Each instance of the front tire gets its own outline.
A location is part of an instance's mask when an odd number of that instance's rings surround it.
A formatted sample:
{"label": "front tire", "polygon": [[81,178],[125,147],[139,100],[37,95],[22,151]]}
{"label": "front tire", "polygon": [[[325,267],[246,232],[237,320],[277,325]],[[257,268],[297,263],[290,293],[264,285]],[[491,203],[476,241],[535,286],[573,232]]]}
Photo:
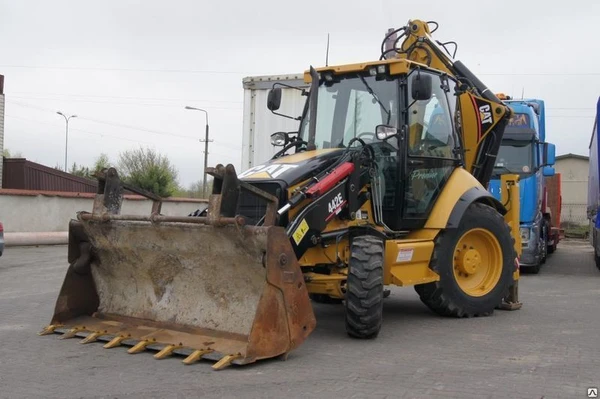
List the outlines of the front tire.
{"label": "front tire", "polygon": [[346,330],[349,336],[356,338],[368,339],[376,337],[379,333],[382,323],[384,289],[383,283],[384,245],[381,239],[371,236],[360,236],[353,239],[351,245],[351,258],[349,264],[349,271],[347,283],[346,304]]}
{"label": "front tire", "polygon": [[424,304],[434,312],[443,316],[460,317],[487,316],[492,314],[494,309],[501,303],[513,281],[512,275],[514,271],[516,254],[514,250],[514,242],[509,229],[502,216],[492,207],[479,203],[473,203],[468,207],[457,229],[448,229],[441,232],[435,242],[434,253],[429,266],[440,276],[440,281],[414,286]]}

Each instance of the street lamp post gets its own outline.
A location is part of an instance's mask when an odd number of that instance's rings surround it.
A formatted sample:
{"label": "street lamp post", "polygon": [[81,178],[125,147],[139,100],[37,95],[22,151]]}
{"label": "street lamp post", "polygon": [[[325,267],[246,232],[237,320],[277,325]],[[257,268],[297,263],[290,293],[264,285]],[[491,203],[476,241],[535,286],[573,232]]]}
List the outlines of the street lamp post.
{"label": "street lamp post", "polygon": [[68,149],[68,127],[69,121],[71,118],[75,118],[78,116],[76,115],[72,115],[68,117],[64,114],[58,110],[57,114],[63,116],[66,122],[66,133],[65,152],[65,167],[64,171],[68,173],[67,165]]}
{"label": "street lamp post", "polygon": [[206,117],[205,134],[205,140],[200,139],[199,141],[205,143],[205,148],[203,176],[203,196],[206,197],[207,195],[207,166],[208,154],[209,132],[209,124],[208,113],[206,110],[189,106],[186,106],[185,109],[191,110],[195,110],[200,111],[205,113]]}

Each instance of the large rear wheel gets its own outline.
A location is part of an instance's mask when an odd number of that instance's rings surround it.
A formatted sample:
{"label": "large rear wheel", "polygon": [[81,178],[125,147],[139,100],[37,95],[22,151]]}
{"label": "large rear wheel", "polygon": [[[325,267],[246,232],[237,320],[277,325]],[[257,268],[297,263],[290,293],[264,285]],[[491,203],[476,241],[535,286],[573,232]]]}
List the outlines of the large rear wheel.
{"label": "large rear wheel", "polygon": [[381,239],[371,236],[361,236],[353,238],[351,245],[351,256],[347,283],[346,304],[346,330],[349,335],[356,338],[375,338],[381,329],[382,321],[384,291],[383,286],[384,245]]}
{"label": "large rear wheel", "polygon": [[516,256],[510,231],[502,216],[494,209],[484,204],[474,203],[469,206],[457,228],[441,232],[436,240],[433,257],[429,266],[440,275],[440,281],[414,286],[421,299],[431,310],[441,315],[459,317],[486,316],[492,314],[495,307],[499,305],[507,293],[512,280]]}

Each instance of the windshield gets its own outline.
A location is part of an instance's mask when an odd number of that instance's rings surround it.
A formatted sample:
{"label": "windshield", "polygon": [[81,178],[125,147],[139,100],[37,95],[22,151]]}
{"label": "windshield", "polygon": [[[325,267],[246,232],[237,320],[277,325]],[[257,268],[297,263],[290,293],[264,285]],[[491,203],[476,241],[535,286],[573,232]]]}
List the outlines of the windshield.
{"label": "windshield", "polygon": [[503,140],[497,157],[494,169],[495,174],[501,174],[510,173],[523,174],[532,173],[533,169],[533,157],[532,142],[530,141],[514,140]]}
{"label": "windshield", "polygon": [[[376,141],[375,134],[376,125],[385,124],[397,127],[398,94],[399,90],[398,85],[390,82],[393,78],[378,80],[373,76],[363,77],[353,75],[341,77],[342,79],[335,82],[322,82],[319,87],[318,94],[317,115],[315,141],[316,149],[338,148],[347,146],[352,138],[359,137],[366,142]],[[301,123],[300,136],[303,140],[308,140],[308,133],[309,121],[311,116],[308,110]]]}

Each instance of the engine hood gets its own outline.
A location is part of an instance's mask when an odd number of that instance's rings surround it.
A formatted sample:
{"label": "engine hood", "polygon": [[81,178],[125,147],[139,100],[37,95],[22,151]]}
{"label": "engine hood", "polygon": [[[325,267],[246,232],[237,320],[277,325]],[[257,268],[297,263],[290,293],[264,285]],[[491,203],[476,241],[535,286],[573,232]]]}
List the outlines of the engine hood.
{"label": "engine hood", "polygon": [[249,183],[275,181],[284,182],[287,187],[292,186],[319,173],[337,159],[342,154],[345,149],[341,148],[327,149],[308,151],[286,156],[257,165],[239,174],[238,179]]}

